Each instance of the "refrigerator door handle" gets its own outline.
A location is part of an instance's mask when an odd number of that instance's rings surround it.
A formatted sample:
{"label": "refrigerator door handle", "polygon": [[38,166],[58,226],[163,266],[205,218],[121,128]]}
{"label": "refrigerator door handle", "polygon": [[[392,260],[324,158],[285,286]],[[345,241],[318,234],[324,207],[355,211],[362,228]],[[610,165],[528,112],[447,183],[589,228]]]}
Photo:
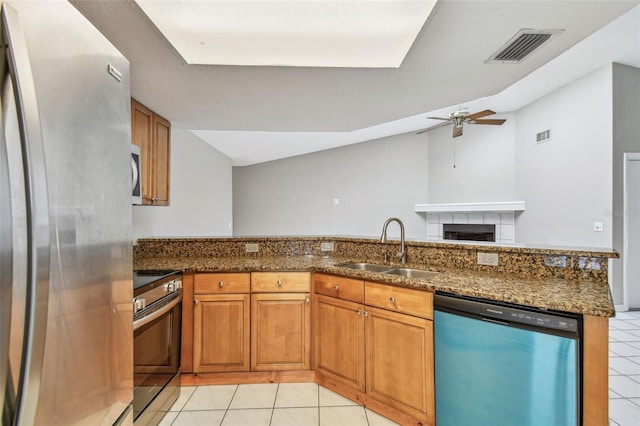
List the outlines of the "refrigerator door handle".
{"label": "refrigerator door handle", "polygon": [[[13,275],[13,235],[11,190],[9,178],[7,146],[5,141],[4,122],[0,118],[0,405],[0,410],[11,409],[11,405],[5,401],[5,394],[8,384],[7,380],[9,376],[9,345],[10,341]],[[5,76],[7,65],[5,61],[0,63],[0,76]],[[4,57],[4,41],[0,32],[0,58]],[[4,101],[0,98],[0,112]]]}
{"label": "refrigerator door handle", "polygon": [[40,385],[44,356],[48,308],[50,268],[50,231],[47,183],[43,141],[35,87],[26,41],[17,12],[6,4],[2,4],[3,39],[7,47],[7,60],[15,93],[15,97],[21,141],[25,187],[28,244],[27,253],[27,286],[23,343],[19,378],[17,384],[16,407],[13,421],[14,425],[34,424],[38,405]]}

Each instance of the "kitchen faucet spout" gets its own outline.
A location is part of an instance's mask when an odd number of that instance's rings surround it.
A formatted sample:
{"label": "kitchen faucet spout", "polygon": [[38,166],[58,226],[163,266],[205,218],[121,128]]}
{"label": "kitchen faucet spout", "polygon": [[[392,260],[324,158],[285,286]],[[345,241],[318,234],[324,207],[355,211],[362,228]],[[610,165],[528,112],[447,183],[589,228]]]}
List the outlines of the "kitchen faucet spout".
{"label": "kitchen faucet spout", "polygon": [[387,229],[390,222],[394,221],[398,223],[400,227],[401,236],[400,247],[400,251],[396,255],[396,257],[400,258],[402,264],[406,264],[406,254],[405,239],[405,235],[404,226],[402,222],[399,218],[391,217],[393,218],[388,218],[385,222],[383,226],[382,234],[379,243],[387,243]]}

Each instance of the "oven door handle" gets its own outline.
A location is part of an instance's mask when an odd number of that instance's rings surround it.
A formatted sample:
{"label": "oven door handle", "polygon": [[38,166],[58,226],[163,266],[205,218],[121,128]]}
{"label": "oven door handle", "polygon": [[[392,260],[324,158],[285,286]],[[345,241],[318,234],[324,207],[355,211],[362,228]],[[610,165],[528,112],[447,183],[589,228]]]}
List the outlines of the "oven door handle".
{"label": "oven door handle", "polygon": [[138,320],[133,322],[133,330],[135,331],[141,327],[155,320],[166,313],[173,309],[176,305],[182,301],[183,295],[181,294],[165,306],[149,315],[142,318]]}

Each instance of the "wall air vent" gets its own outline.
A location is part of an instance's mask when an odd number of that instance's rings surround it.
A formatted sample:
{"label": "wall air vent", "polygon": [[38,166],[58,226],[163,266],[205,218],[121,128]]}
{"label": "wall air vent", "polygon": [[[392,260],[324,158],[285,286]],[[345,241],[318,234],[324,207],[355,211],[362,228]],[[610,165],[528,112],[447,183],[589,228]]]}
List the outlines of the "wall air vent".
{"label": "wall air vent", "polygon": [[521,29],[516,34],[484,62],[487,63],[519,63],[535,50],[550,40],[557,35],[564,31],[560,29],[550,30]]}
{"label": "wall air vent", "polygon": [[551,138],[551,136],[550,129],[549,129],[542,132],[536,134],[536,144],[538,144],[546,142],[550,140]]}

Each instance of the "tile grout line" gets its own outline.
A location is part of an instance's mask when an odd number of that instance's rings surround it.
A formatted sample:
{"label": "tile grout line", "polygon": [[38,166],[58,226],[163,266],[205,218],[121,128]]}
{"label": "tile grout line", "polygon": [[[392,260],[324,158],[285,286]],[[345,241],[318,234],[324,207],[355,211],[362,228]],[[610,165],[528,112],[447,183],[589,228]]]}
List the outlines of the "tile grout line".
{"label": "tile grout line", "polygon": [[280,383],[277,383],[275,395],[273,403],[271,410],[271,415],[269,421],[269,425],[271,426],[271,425],[273,421],[273,417],[275,412],[275,408],[279,391]]}
{"label": "tile grout line", "polygon": [[[637,375],[632,372],[627,374],[621,373],[617,370],[611,367],[611,361],[627,363],[629,362],[633,365],[640,365],[640,354],[636,354],[639,347],[633,345],[638,344],[638,340],[630,336],[636,336],[640,337],[640,324],[627,322],[640,320],[640,314],[632,313],[623,313],[624,318],[611,319],[609,325],[609,344],[615,343],[618,349],[610,349],[609,358],[610,369],[609,374],[610,377],[623,377],[632,381],[640,385],[640,381],[635,378],[631,377]],[[625,400],[632,404],[633,407],[640,407],[640,397],[628,397],[624,396],[610,387],[609,392],[614,395],[609,398],[609,402]],[[609,422],[611,426],[628,426],[612,419],[610,414]],[[623,351],[629,355],[620,355],[614,350]],[[638,398],[638,402],[632,400]],[[620,361],[621,358],[627,361]],[[616,379],[620,381],[625,379]],[[620,402],[615,403],[620,405]],[[624,328],[617,328],[620,326]],[[619,340],[623,338],[626,340]],[[638,360],[631,359],[638,358]],[[640,377],[640,370],[638,375]]]}
{"label": "tile grout line", "polygon": [[316,384],[317,388],[317,400],[318,408],[317,406],[318,414],[318,423],[317,421],[318,426],[322,425],[321,424],[321,419],[320,400],[320,385]]}

